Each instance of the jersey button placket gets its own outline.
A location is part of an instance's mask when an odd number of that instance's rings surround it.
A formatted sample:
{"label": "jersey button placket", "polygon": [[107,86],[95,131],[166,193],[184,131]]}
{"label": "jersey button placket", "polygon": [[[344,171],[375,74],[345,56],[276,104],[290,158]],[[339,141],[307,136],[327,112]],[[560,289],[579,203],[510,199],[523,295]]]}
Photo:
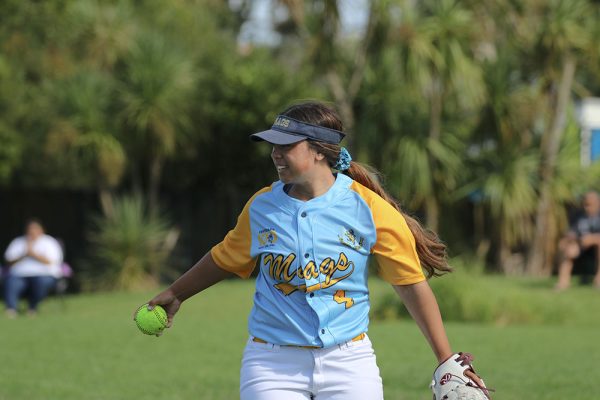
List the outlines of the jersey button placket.
{"label": "jersey button placket", "polygon": [[[315,263],[315,267],[317,270],[317,277],[310,279],[310,285],[319,285],[323,283],[323,277],[319,270],[319,260],[315,260],[315,254],[314,250],[318,244],[316,235],[319,233],[315,232],[309,218],[305,218],[308,222],[307,227],[306,234],[302,239],[306,241],[310,241],[311,248],[306,251],[305,257],[308,253],[310,259]],[[317,333],[323,340],[323,336],[328,336],[329,332],[323,328],[323,319],[328,312],[327,307],[320,296],[319,288],[313,292],[309,292],[307,300],[317,315],[321,326],[317,326]],[[309,285],[308,280],[307,282],[307,288]],[[320,298],[320,302],[316,300]],[[312,218],[315,218],[314,214]],[[328,340],[324,340],[326,343]]]}
{"label": "jersey button placket", "polygon": [[[310,247],[306,244],[308,243],[312,244],[312,240],[308,241],[307,238],[312,237],[311,233],[310,218],[308,218],[308,213],[304,210],[299,210],[298,227],[298,238],[299,254],[303,254],[303,261],[300,261],[301,268],[305,268],[311,260],[311,252]],[[304,277],[304,280],[307,288],[311,286],[310,278]]]}

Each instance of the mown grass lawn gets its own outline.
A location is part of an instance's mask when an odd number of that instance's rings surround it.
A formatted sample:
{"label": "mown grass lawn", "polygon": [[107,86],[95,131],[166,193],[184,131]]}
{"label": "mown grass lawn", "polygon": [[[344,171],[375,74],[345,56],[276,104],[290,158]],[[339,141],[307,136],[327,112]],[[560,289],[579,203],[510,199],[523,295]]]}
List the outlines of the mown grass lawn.
{"label": "mown grass lawn", "polygon": [[[131,320],[132,311],[141,303],[150,297],[152,293],[112,293],[73,296],[67,299],[65,309],[54,299],[47,301],[38,318],[0,319],[0,400],[75,399],[237,399],[239,366],[243,347],[247,338],[246,319],[252,303],[253,282],[227,281],[186,302],[177,318],[174,327],[160,338],[141,335]],[[502,326],[448,322],[447,327],[454,348],[469,351],[476,355],[476,368],[491,387],[498,389],[494,399],[570,399],[598,399],[597,381],[600,362],[600,295],[587,286],[558,295],[548,295],[548,301],[573,305],[581,319],[559,325],[514,325]],[[386,399],[431,399],[427,385],[436,362],[412,320],[385,320],[372,322],[369,333],[374,344],[385,385]],[[380,281],[372,280],[373,304],[383,300],[393,290]],[[545,297],[550,285],[524,285],[516,281],[504,284],[523,291],[536,290]],[[589,310],[589,320],[581,310]]]}

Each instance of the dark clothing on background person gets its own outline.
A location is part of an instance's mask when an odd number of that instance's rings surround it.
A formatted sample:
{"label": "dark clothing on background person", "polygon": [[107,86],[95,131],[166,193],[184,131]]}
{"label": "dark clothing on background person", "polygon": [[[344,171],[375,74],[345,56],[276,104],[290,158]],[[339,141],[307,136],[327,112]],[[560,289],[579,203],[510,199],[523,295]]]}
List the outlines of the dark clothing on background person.
{"label": "dark clothing on background person", "polygon": [[571,224],[570,231],[576,234],[579,239],[582,236],[587,234],[600,233],[600,215],[589,216],[587,215],[581,215]]}

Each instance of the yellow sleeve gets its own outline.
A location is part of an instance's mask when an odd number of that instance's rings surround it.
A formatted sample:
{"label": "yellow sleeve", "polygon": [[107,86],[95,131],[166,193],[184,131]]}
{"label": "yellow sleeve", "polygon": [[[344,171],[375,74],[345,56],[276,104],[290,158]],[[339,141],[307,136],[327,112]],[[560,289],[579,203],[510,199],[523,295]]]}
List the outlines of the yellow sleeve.
{"label": "yellow sleeve", "polygon": [[271,187],[267,187],[256,193],[246,204],[238,218],[236,226],[228,232],[223,241],[214,246],[211,250],[211,255],[216,264],[221,268],[225,270],[236,274],[242,278],[249,278],[255,267],[256,261],[256,257],[251,257],[251,248],[252,242],[250,222],[250,207],[255,198],[260,194],[269,191]]}
{"label": "yellow sleeve", "polygon": [[402,214],[381,197],[364,186],[354,182],[353,189],[357,191],[370,207],[376,231],[376,242],[371,250],[379,265],[379,273],[382,278],[393,285],[407,285],[417,283],[425,280],[417,252],[414,237],[408,226],[406,221]]}

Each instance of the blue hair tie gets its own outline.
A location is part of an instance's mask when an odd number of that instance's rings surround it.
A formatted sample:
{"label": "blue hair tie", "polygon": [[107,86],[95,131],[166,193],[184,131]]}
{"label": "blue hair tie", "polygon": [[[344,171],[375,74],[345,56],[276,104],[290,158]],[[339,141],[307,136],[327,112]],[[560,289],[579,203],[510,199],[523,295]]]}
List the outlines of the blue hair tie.
{"label": "blue hair tie", "polygon": [[352,158],[351,156],[345,147],[341,147],[340,153],[339,154],[337,163],[335,164],[333,168],[339,171],[344,171],[349,169]]}

